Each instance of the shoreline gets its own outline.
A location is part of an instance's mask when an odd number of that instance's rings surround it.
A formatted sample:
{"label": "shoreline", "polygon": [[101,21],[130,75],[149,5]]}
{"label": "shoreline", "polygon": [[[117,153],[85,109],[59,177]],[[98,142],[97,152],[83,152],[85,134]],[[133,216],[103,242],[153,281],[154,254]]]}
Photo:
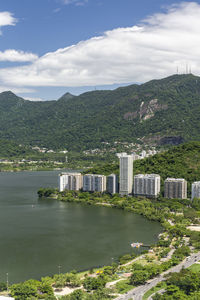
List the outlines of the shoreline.
{"label": "shoreline", "polygon": [[[177,248],[174,248],[172,255],[164,254],[168,256],[165,260],[160,259],[158,264],[158,258],[153,258],[158,251],[162,252],[168,249],[169,245],[162,245],[160,242],[170,241],[170,248],[176,241],[174,235],[171,240],[168,232],[175,232],[176,226],[179,223],[177,218],[179,212],[168,211],[168,217],[164,218],[164,210],[160,210],[157,208],[159,204],[165,204],[167,207],[171,200],[165,202],[154,200],[129,197],[121,197],[118,195],[111,196],[107,194],[89,193],[70,191],[66,191],[61,193],[54,189],[40,189],[39,191],[44,193],[51,190],[51,194],[43,199],[48,199],[72,203],[83,204],[121,209],[128,212],[142,216],[151,221],[156,221],[162,226],[162,230],[156,235],[156,240],[154,244],[150,245],[151,251],[145,251],[145,254],[137,253],[138,263],[146,265],[152,262],[158,266],[162,272],[172,266],[180,263],[185,255],[178,258],[174,257]],[[113,264],[107,266],[100,266],[96,267],[92,265],[85,270],[78,270],[77,276],[81,276],[83,282],[83,274],[87,274],[88,277],[100,278],[99,274],[103,273],[107,268],[111,268]],[[128,259],[122,262],[120,258],[116,264],[118,270],[123,270],[128,274],[132,274],[133,257],[132,259],[129,254],[122,254],[122,258],[128,256]],[[132,289],[131,283],[129,284],[129,279],[115,273],[113,275],[118,276],[115,280],[120,277],[119,284],[117,281],[113,288],[117,288],[123,279],[125,285]],[[62,275],[60,274],[51,275],[52,280],[56,280],[53,278],[58,278]],[[73,293],[74,289],[69,287],[66,291]],[[182,203],[182,208],[184,209],[186,204]],[[114,281],[114,277],[113,279],[105,282],[108,282]],[[96,268],[95,272],[90,270]],[[179,233],[174,234],[179,237]],[[129,253],[133,250],[131,247]],[[144,250],[141,246],[141,251]],[[172,223],[170,225],[169,219]],[[149,257],[150,261],[146,258]],[[54,283],[52,285],[54,288]],[[142,261],[145,260],[145,263]]]}

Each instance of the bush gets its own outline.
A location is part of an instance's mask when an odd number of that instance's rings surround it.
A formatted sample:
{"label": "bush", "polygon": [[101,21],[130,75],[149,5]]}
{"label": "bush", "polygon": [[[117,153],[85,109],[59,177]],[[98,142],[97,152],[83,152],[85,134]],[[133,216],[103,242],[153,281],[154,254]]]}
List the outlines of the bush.
{"label": "bush", "polygon": [[0,282],[0,291],[4,291],[7,290],[7,284],[4,282]]}
{"label": "bush", "polygon": [[84,287],[87,291],[96,290],[100,288],[103,288],[104,287],[106,282],[105,283],[105,279],[99,276],[98,278],[94,278],[90,277],[86,278],[83,282],[83,285]]}

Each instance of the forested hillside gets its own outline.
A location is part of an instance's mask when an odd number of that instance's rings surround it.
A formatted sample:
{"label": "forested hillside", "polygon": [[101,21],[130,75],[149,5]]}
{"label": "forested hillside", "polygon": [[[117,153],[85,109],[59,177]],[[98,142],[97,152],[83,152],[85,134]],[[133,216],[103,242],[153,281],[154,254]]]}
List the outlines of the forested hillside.
{"label": "forested hillside", "polygon": [[[195,181],[200,181],[200,142],[190,142],[175,147],[171,147],[168,151],[154,155],[154,156],[141,160],[134,161],[133,167],[133,171],[134,175],[142,173],[143,174],[149,174],[153,173],[158,174],[161,176],[162,187],[164,181],[167,177],[178,178],[185,178],[188,182],[188,189],[190,193],[191,183]],[[119,174],[119,164],[107,164],[85,171],[85,173],[103,174],[108,175],[112,173]]]}
{"label": "forested hillside", "polygon": [[131,142],[135,141],[139,138],[146,143],[156,142],[158,144],[178,144],[185,141],[194,140],[200,140],[200,119],[199,115],[200,107],[200,78],[191,74],[185,75],[174,75],[161,80],[154,80],[141,85],[132,85],[125,87],[119,88],[113,91],[97,91],[89,92],[76,96],[67,93],[57,101],[31,102],[18,97],[10,92],[5,92],[0,94],[0,139],[13,140],[19,143],[42,146],[54,149],[83,150],[102,146],[102,142],[109,142],[120,141]]}
{"label": "forested hillside", "polygon": [[20,145],[15,142],[0,139],[0,158],[8,159],[9,158],[16,158],[14,157],[21,158],[19,157],[23,158],[27,156],[28,155],[32,155],[30,156],[36,155],[34,156],[38,155],[38,152],[31,149],[29,146],[25,145]]}

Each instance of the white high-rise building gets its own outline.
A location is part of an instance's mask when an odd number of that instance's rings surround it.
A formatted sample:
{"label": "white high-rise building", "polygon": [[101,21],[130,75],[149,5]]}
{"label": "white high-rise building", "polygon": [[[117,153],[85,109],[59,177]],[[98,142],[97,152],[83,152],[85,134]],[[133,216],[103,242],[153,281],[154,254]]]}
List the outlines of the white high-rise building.
{"label": "white high-rise building", "polygon": [[172,199],[176,198],[181,199],[186,199],[187,197],[187,182],[185,179],[181,178],[167,178],[164,183],[164,197],[167,198]]}
{"label": "white high-rise building", "polygon": [[95,191],[99,192],[103,192],[106,191],[106,176],[102,175],[91,174],[87,174],[83,176],[83,191],[93,192]]}
{"label": "white high-rise building", "polygon": [[132,193],[133,185],[133,159],[132,155],[127,155],[126,153],[122,153],[119,159],[120,159],[120,192],[118,192],[122,195],[127,195]]}
{"label": "white high-rise building", "polygon": [[160,192],[160,176],[156,174],[139,174],[134,176],[134,195],[139,196],[144,196],[148,197],[153,198],[157,197]]}
{"label": "white high-rise building", "polygon": [[118,176],[116,174],[112,174],[108,176],[107,177],[107,192],[111,194],[114,194],[119,192],[118,186],[119,186],[118,180]]}
{"label": "white high-rise building", "polygon": [[83,181],[82,174],[80,173],[60,173],[58,177],[59,191],[61,192],[65,190],[75,190],[77,191],[81,189],[83,185]]}
{"label": "white high-rise building", "polygon": [[194,198],[198,198],[199,200],[200,196],[200,181],[197,181],[193,183],[192,184],[191,199],[193,200]]}

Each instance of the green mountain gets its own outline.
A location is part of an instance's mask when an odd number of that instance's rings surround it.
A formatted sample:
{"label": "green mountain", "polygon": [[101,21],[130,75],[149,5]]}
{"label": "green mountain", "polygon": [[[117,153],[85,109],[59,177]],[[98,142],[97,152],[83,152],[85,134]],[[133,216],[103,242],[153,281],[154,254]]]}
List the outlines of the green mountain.
{"label": "green mountain", "polygon": [[137,141],[138,138],[146,144],[154,142],[158,144],[178,144],[184,141],[195,140],[200,140],[200,119],[199,115],[200,107],[200,78],[191,74],[185,75],[174,75],[164,79],[151,81],[141,85],[132,85],[111,91],[96,91],[84,93],[79,96],[74,96],[68,93],[56,101],[32,102],[18,97],[10,92],[5,92],[0,94],[0,138],[8,140],[13,140],[19,143],[42,146],[55,149],[65,148],[78,151],[81,150],[101,147],[102,142],[113,142],[117,141],[126,142],[130,142]]}

